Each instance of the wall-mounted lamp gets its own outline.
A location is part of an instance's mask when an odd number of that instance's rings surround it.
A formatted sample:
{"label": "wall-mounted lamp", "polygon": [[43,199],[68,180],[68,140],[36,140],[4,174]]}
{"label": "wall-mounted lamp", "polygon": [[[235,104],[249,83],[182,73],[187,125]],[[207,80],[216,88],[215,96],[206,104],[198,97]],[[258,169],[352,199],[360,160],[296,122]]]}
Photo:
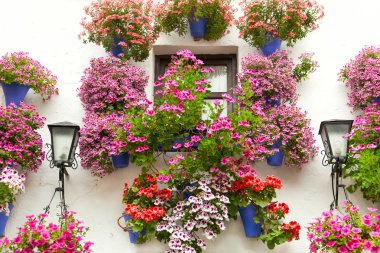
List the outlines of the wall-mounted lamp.
{"label": "wall-mounted lamp", "polygon": [[332,165],[332,170],[331,174],[332,180],[332,185],[333,195],[334,199],[330,206],[331,209],[338,207],[338,194],[339,186],[343,188],[347,198],[347,195],[345,189],[345,185],[338,182],[342,180],[342,165],[346,162],[347,158],[348,148],[348,138],[343,137],[350,133],[352,128],[353,120],[330,120],[321,122],[319,131],[319,135],[321,135],[322,141],[325,149],[321,152],[324,156],[322,162],[324,166]]}

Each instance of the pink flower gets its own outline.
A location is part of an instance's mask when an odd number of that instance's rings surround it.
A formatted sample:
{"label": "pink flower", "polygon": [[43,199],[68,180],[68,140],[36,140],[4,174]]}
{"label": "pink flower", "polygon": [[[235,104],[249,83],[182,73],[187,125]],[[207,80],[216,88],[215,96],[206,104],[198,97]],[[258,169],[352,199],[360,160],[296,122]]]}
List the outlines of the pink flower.
{"label": "pink flower", "polygon": [[182,144],[181,143],[177,143],[173,145],[173,149],[178,149],[182,147]]}
{"label": "pink flower", "polygon": [[175,165],[173,164],[178,164],[178,159],[172,157],[172,158],[169,159],[169,163]]}

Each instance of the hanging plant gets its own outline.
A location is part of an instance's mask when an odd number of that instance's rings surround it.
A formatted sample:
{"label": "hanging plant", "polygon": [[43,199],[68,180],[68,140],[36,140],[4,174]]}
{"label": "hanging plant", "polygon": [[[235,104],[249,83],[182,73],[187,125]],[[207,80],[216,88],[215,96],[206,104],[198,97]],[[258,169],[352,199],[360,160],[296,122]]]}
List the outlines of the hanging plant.
{"label": "hanging plant", "polygon": [[15,196],[25,191],[25,180],[26,178],[24,174],[19,175],[18,171],[8,167],[2,169],[0,176],[0,211],[9,216],[10,211],[10,207],[15,201]]}
{"label": "hanging plant", "polygon": [[7,107],[0,107],[0,148],[0,167],[4,167],[8,165],[15,166],[19,166],[22,171],[31,171],[36,172],[41,164],[45,155],[42,149],[42,142],[41,135],[36,130],[43,127],[45,118],[39,116],[35,109],[36,107],[27,105],[21,102],[20,107],[16,107],[16,105],[12,104]]}
{"label": "hanging plant", "polygon": [[369,46],[371,47],[364,47],[355,58],[343,67],[339,74],[339,80],[343,81],[350,90],[348,94],[349,101],[349,105],[356,109],[362,109],[377,99],[377,103],[380,104],[380,47]]}
{"label": "hanging plant", "polygon": [[[104,47],[108,51],[114,51],[115,55],[124,59],[132,59],[135,61],[143,61],[147,58],[152,47],[159,34],[158,28],[154,26],[153,20],[154,6],[153,1],[133,0],[120,0],[110,1],[106,1],[92,2],[90,6],[85,7],[85,13],[89,16],[82,19],[81,24],[85,30],[79,37],[84,38],[84,43],[93,42]],[[91,19],[88,22],[88,17]]]}

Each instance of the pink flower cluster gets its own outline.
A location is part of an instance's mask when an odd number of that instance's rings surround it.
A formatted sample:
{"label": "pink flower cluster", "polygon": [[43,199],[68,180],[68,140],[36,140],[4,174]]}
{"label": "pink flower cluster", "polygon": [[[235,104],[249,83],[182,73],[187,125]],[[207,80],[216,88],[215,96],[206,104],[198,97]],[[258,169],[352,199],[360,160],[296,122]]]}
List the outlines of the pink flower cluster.
{"label": "pink flower cluster", "polygon": [[92,242],[83,240],[88,230],[83,224],[74,217],[75,212],[70,211],[65,214],[58,224],[51,223],[47,224],[45,220],[48,216],[45,214],[41,214],[36,217],[33,215],[26,216],[27,220],[23,226],[19,228],[18,234],[12,239],[5,237],[0,240],[0,248],[1,252],[10,253],[30,253],[34,252],[47,253],[72,252],[81,253],[92,252],[91,249]]}
{"label": "pink flower cluster", "polygon": [[339,74],[339,79],[345,83],[345,84],[350,90],[348,94],[349,101],[349,105],[356,109],[362,109],[370,103],[371,103],[373,99],[380,97],[380,47],[368,46],[370,47],[365,47],[360,51],[358,55],[347,64],[342,69]]}
{"label": "pink flower cluster", "polygon": [[149,55],[149,51],[159,35],[159,30],[154,26],[154,17],[153,12],[155,8],[152,0],[145,1],[143,0],[108,0],[99,2],[97,1],[92,2],[90,6],[85,7],[85,13],[92,19],[88,22],[86,17],[82,19],[81,24],[85,30],[79,37],[87,37],[83,42],[93,42],[97,44],[102,44],[108,51],[115,46],[114,38],[122,39],[123,41],[117,44],[123,48],[125,58],[129,59],[132,58],[137,61],[144,61]]}
{"label": "pink flower cluster", "polygon": [[318,28],[317,21],[324,16],[323,7],[318,5],[315,1],[311,0],[249,0],[247,1],[242,1],[243,14],[236,22],[237,27],[240,31],[240,37],[247,41],[251,46],[259,48],[262,47],[267,37],[277,37],[284,41],[287,41],[287,46],[292,46],[296,41],[305,37],[310,32]]}
{"label": "pink flower cluster", "polygon": [[0,107],[0,151],[0,168],[4,167],[8,165],[20,166],[20,169],[27,171],[32,171],[36,172],[41,164],[45,155],[42,149],[42,142],[41,135],[36,130],[43,127],[45,118],[39,116],[35,109],[36,107],[27,105],[21,102],[19,107],[15,106],[13,103],[7,107]]}
{"label": "pink flower cluster", "polygon": [[[282,105],[271,109],[268,113],[264,120],[264,126],[267,126],[266,128],[275,132],[263,132],[263,134],[268,134],[272,136],[277,132],[276,136],[282,141],[282,148],[284,152],[286,163],[289,167],[300,167],[314,157],[317,153],[318,149],[315,144],[315,140],[313,130],[310,125],[310,120],[306,118],[306,112],[302,112],[301,109],[295,106]],[[270,128],[266,125],[271,125]]]}
{"label": "pink flower cluster", "polygon": [[[11,190],[13,195],[16,195],[21,193],[25,191],[25,182],[26,178],[24,174],[19,174],[17,170],[8,167],[4,167],[6,168],[3,168],[1,173],[0,176],[0,183],[3,183],[8,186]],[[9,208],[8,203],[7,202],[5,206],[0,204],[0,212],[5,212],[8,216],[10,211]]]}
{"label": "pink flower cluster", "polygon": [[0,58],[0,83],[10,84],[14,82],[28,86],[30,86],[34,91],[42,96],[45,101],[55,94],[58,94],[58,90],[55,86],[57,82],[57,77],[53,75],[50,70],[43,66],[37,61],[33,59],[29,56],[27,52],[15,52],[11,53],[8,53]]}
{"label": "pink flower cluster", "polygon": [[359,207],[346,202],[345,207],[346,215],[340,215],[336,214],[332,211],[323,212],[321,217],[318,218],[307,227],[308,231],[308,239],[311,243],[309,247],[310,252],[337,252],[341,253],[356,252],[363,252],[363,250],[374,253],[380,252],[380,214],[376,214],[376,209],[368,207],[369,213],[362,215],[359,212]]}
{"label": "pink flower cluster", "polygon": [[111,112],[116,110],[120,111],[127,109],[131,106],[137,107],[142,106],[146,98],[145,92],[144,90],[148,81],[148,77],[144,71],[137,67],[129,65],[127,62],[123,62],[119,59],[110,57],[106,58],[101,57],[92,59],[91,58],[90,67],[84,70],[84,74],[81,79],[82,83],[78,94],[86,111],[87,112],[104,113]]}
{"label": "pink flower cluster", "polygon": [[79,145],[80,151],[79,155],[81,159],[81,164],[84,169],[91,170],[91,174],[97,176],[102,177],[114,171],[110,157],[112,154],[119,154],[120,149],[124,147],[123,143],[119,142],[115,142],[116,132],[121,129],[128,132],[129,128],[125,129],[124,117],[116,114],[104,115],[100,115],[89,113],[83,118],[84,125],[80,131],[81,137],[79,140]]}
{"label": "pink flower cluster", "polygon": [[[302,78],[305,78],[308,72],[313,72],[318,64],[311,60],[311,56],[307,54],[300,55],[301,64],[296,65],[288,55],[288,51],[278,51],[268,57],[262,56],[257,53],[252,54],[242,59],[242,70],[238,75],[238,85],[234,90],[239,105],[248,107],[258,102],[264,103],[267,100],[281,100],[285,102],[295,103],[297,99],[297,87]],[[298,69],[302,68],[306,62],[311,65],[305,68],[307,72],[300,77]]]}

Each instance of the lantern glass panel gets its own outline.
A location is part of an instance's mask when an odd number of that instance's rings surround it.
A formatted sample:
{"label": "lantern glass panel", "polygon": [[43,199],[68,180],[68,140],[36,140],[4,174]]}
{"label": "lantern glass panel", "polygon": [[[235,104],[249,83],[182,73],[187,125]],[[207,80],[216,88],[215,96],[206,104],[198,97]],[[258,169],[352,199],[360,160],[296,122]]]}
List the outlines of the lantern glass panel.
{"label": "lantern glass panel", "polygon": [[74,135],[75,131],[75,128],[69,127],[54,127],[52,128],[53,148],[53,152],[54,156],[53,158],[55,162],[68,162],[70,159],[70,149],[73,142]]}

